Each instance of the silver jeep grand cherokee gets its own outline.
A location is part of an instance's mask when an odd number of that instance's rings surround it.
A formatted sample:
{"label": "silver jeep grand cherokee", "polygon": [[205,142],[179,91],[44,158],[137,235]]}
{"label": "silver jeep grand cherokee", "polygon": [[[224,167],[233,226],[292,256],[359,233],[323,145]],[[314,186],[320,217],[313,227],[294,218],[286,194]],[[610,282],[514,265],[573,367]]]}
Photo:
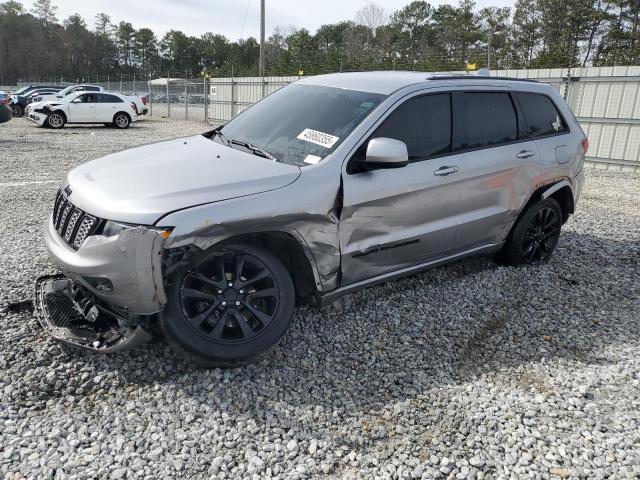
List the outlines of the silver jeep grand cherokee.
{"label": "silver jeep grand cherokee", "polygon": [[448,76],[411,72],[339,73],[306,78],[273,93],[221,127],[201,135],[139,147],[94,160],[72,170],[59,191],[45,230],[46,247],[63,274],[37,280],[36,304],[39,321],[50,334],[66,343],[107,352],[139,344],[158,326],[172,345],[198,363],[227,366],[244,363],[265,353],[287,332],[296,303],[323,305],[347,293],[476,254],[494,254],[508,265],[537,265],[550,259],[563,224],[574,211],[584,180],[582,171],[588,140],[561,95],[550,86],[531,81],[475,76]]}

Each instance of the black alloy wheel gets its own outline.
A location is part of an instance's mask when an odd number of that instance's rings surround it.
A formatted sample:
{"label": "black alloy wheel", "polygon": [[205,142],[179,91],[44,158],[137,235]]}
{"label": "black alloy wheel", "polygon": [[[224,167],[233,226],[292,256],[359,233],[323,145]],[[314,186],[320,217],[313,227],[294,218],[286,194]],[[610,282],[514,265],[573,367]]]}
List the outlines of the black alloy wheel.
{"label": "black alloy wheel", "polygon": [[538,265],[547,260],[551,254],[557,241],[560,231],[561,220],[554,209],[550,207],[545,207],[536,211],[526,228],[522,245],[522,256],[525,263],[531,265]]}
{"label": "black alloy wheel", "polygon": [[191,262],[173,276],[168,292],[169,301],[161,319],[161,326],[168,340],[199,363],[209,366],[232,366],[248,362],[266,352],[277,343],[287,330],[292,316],[295,303],[295,291],[289,273],[279,260],[267,250],[253,245],[227,247],[195,257]]}
{"label": "black alloy wheel", "polygon": [[192,328],[213,341],[228,343],[249,341],[261,333],[272,321],[278,306],[277,283],[273,273],[257,258],[243,252],[235,251],[213,256],[187,273],[180,288],[181,305],[184,314]]}
{"label": "black alloy wheel", "polygon": [[562,211],[557,201],[552,198],[548,198],[537,202],[524,211],[518,219],[503,248],[497,257],[503,262],[510,265],[524,265],[537,266],[546,262],[550,259],[560,236],[563,217]]}

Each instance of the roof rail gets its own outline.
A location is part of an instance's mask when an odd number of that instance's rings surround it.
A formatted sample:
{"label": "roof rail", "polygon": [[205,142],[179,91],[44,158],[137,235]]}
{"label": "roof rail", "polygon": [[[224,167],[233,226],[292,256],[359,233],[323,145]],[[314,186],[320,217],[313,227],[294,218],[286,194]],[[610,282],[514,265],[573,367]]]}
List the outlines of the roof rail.
{"label": "roof rail", "polygon": [[431,74],[427,76],[427,80],[491,80],[514,81],[535,83],[539,83],[538,81],[533,79],[519,78],[496,76],[479,75],[461,74]]}

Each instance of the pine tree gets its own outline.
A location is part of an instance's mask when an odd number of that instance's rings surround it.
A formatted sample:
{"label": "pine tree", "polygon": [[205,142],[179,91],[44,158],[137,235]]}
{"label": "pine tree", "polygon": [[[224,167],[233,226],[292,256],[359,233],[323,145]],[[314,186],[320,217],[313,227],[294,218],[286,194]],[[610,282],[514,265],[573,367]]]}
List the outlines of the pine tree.
{"label": "pine tree", "polygon": [[36,18],[45,24],[49,24],[58,22],[55,13],[58,7],[53,5],[50,0],[36,0],[33,5],[31,12],[34,16]]}

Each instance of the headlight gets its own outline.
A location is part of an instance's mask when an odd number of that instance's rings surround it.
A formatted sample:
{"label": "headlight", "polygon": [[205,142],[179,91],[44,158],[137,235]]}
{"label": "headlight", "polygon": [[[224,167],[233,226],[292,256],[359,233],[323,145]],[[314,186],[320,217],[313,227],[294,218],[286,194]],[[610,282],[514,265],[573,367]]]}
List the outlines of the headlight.
{"label": "headlight", "polygon": [[[135,228],[139,225],[121,223],[112,221],[106,221],[102,230],[101,235],[108,237],[116,236],[126,229]],[[158,232],[165,240],[171,235],[172,228],[164,227],[160,228],[148,227],[144,226],[144,228]]]}
{"label": "headlight", "polygon": [[106,221],[101,233],[103,236],[110,237],[117,235],[126,229],[135,227],[133,225],[129,225],[110,221]]}

